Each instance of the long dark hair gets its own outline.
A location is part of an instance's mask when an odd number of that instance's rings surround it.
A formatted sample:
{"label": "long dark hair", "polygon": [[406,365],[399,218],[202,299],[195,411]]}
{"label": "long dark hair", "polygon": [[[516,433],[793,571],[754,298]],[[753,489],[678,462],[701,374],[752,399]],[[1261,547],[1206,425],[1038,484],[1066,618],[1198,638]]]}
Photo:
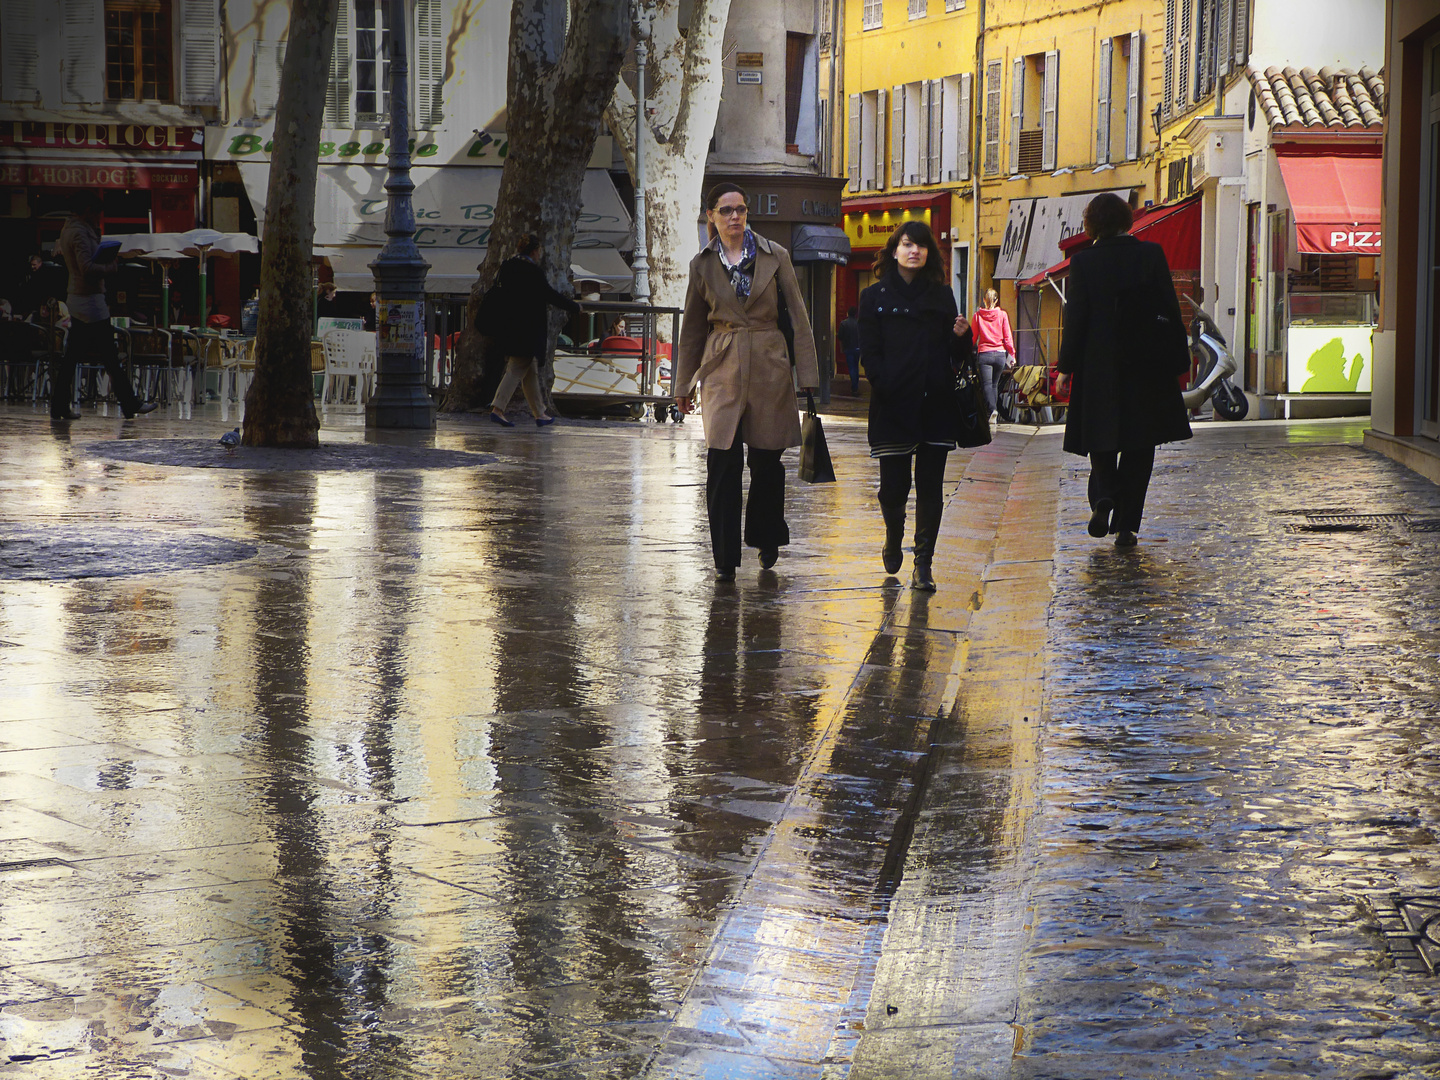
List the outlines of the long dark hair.
{"label": "long dark hair", "polygon": [[896,251],[902,238],[907,236],[917,245],[926,248],[928,254],[924,266],[919,269],[918,276],[943,285],[945,281],[945,271],[940,250],[928,225],[920,221],[907,221],[892,232],[884,248],[875,261],[875,272],[878,279],[897,269]]}

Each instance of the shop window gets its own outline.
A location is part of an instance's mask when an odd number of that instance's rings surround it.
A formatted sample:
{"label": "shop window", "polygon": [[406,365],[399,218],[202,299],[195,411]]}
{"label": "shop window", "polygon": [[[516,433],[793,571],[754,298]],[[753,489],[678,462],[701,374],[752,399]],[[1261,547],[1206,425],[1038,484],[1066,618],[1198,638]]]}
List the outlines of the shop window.
{"label": "shop window", "polygon": [[[340,0],[337,12],[336,40],[332,56],[330,85],[326,97],[325,122],[329,127],[383,126],[389,123],[391,5],[385,0]],[[416,0],[412,8],[414,19],[410,40],[414,42],[410,95],[414,105],[412,121],[417,128],[433,128],[443,121],[442,96],[445,48],[441,0]]]}
{"label": "shop window", "polygon": [[108,101],[156,101],[167,102],[172,100],[172,51],[169,0],[107,0],[105,7],[105,94]]}
{"label": "shop window", "polygon": [[1058,50],[1014,58],[1012,64],[1010,173],[1027,175],[1056,169],[1058,101]]}

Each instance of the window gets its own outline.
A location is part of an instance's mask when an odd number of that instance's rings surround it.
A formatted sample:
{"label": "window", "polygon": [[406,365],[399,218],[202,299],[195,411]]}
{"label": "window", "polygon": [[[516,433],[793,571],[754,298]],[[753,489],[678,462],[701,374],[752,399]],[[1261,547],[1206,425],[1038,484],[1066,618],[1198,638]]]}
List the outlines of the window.
{"label": "window", "polygon": [[1098,94],[1096,132],[1096,164],[1137,159],[1139,154],[1141,112],[1139,96],[1139,64],[1142,53],[1140,32],[1101,40],[1097,74]]}
{"label": "window", "polygon": [[928,13],[928,4],[927,0],[908,0],[908,14],[910,20],[923,19]]}
{"label": "window", "polygon": [[945,182],[970,180],[970,152],[972,104],[972,75],[964,74],[948,77],[941,81],[940,162],[941,177]]}
{"label": "window", "polygon": [[172,101],[172,53],[169,6],[166,0],[108,0],[105,4],[105,96],[107,101]]}
{"label": "window", "polygon": [[252,92],[253,116],[263,119],[274,115],[278,103],[279,89],[285,53],[286,42],[257,41],[253,42]]}
{"label": "window", "polygon": [[965,0],[945,0],[945,12],[951,12],[965,9]]}
{"label": "window", "polygon": [[885,146],[884,141],[884,118],[887,102],[887,92],[882,89],[849,95],[848,153],[847,160],[848,191],[880,190],[884,185]]}
{"label": "window", "polygon": [[891,186],[930,184],[940,181],[940,156],[942,139],[943,85],[941,80],[926,80],[894,87],[892,94],[891,157]]}
{"label": "window", "polygon": [[984,173],[990,176],[998,175],[1000,171],[1000,132],[1003,65],[999,59],[987,62],[986,84]]}
{"label": "window", "polygon": [[1058,50],[1016,58],[1012,62],[1010,169],[1011,175],[1031,175],[1037,172],[1055,170],[1056,164],[1058,98]]}
{"label": "window", "polygon": [[785,101],[786,106],[785,137],[787,153],[799,153],[798,132],[803,96],[806,67],[805,63],[810,39],[807,35],[788,33],[786,37],[786,68]]}
{"label": "window", "polygon": [[[325,124],[332,127],[381,126],[389,122],[391,5],[385,0],[340,0],[337,13],[336,39],[331,64],[331,77],[326,99]],[[444,32],[440,0],[414,0],[414,32],[409,38],[414,42],[410,98],[413,103],[413,123],[416,128],[433,128],[443,120],[442,87],[444,76]]]}
{"label": "window", "polygon": [[1194,0],[1180,0],[1175,43],[1176,66],[1172,107],[1177,112],[1183,111],[1188,103],[1189,84],[1191,65],[1191,30],[1193,14]]}
{"label": "window", "polygon": [[863,0],[862,19],[862,30],[867,30],[881,28],[883,24],[883,0]]}

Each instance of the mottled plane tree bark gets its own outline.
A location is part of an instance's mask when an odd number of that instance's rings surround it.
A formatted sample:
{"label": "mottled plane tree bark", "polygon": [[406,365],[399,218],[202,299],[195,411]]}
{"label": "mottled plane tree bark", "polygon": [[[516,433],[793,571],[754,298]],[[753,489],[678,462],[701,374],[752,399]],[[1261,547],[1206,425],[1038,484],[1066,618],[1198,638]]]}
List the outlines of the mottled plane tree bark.
{"label": "mottled plane tree bark", "polygon": [[270,167],[261,266],[260,307],[255,350],[255,375],[245,399],[243,443],[248,446],[311,448],[319,446],[311,363],[312,317],[312,257],[318,149],[337,15],[337,0],[292,0],[287,43],[279,90]]}
{"label": "mottled plane tree bark", "polygon": [[[540,234],[544,268],[551,284],[567,294],[571,247],[580,210],[582,183],[603,124],[603,112],[615,89],[630,36],[633,0],[572,0],[567,28],[565,0],[513,0],[509,41],[506,133],[508,149],[486,256],[467,306],[466,327],[460,342],[450,387],[440,408],[452,413],[482,406],[499,373],[486,378],[485,342],[472,328],[480,297],[498,272],[500,263],[515,252],[517,239],[528,231]],[[553,379],[553,343],[562,319],[552,310],[550,344],[540,362],[540,385],[548,407]]]}
{"label": "mottled plane tree bark", "polygon": [[[688,282],[688,264],[696,249],[704,173],[724,83],[720,62],[731,0],[696,0],[687,4],[688,22],[681,26],[682,0],[642,0],[651,21],[650,61],[647,65],[646,239],[652,301],[658,306],[682,307]],[[607,123],[623,153],[633,181],[635,173],[635,88],[622,80],[606,112]]]}

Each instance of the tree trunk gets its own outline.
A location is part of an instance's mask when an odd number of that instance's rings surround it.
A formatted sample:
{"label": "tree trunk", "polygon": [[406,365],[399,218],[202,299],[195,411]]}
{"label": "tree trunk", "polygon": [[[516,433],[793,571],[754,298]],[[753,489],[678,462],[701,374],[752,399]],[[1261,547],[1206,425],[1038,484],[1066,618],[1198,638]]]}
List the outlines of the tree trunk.
{"label": "tree trunk", "polygon": [[312,316],[312,257],[318,148],[337,14],[337,0],[292,0],[288,38],[277,107],[266,206],[254,379],[246,396],[243,443],[248,446],[313,448],[319,445],[311,363]]}
{"label": "tree trunk", "polygon": [[[496,278],[501,261],[515,254],[518,237],[533,232],[541,238],[542,265],[551,284],[567,293],[571,248],[581,205],[582,184],[602,125],[604,108],[616,86],[630,32],[630,0],[578,0],[572,6],[568,34],[564,29],[565,0],[513,0],[509,48],[507,102],[509,152],[504,167],[486,257],[466,308],[466,328],[460,341],[451,383],[440,408],[450,413],[488,405],[486,390],[492,390],[504,358],[486,358],[483,339],[473,331],[474,315],[485,289]],[[540,358],[540,384],[546,407],[552,405],[553,344],[563,319],[553,311],[546,354]]]}
{"label": "tree trunk", "polygon": [[[721,57],[731,0],[695,0],[683,35],[679,23],[680,0],[656,0],[649,63],[647,67],[646,237],[652,299],[657,306],[682,307],[688,282],[688,264],[697,249],[697,222],[700,217],[704,173],[723,88]],[[630,87],[621,82],[605,116],[633,178],[635,171],[635,97]]]}

